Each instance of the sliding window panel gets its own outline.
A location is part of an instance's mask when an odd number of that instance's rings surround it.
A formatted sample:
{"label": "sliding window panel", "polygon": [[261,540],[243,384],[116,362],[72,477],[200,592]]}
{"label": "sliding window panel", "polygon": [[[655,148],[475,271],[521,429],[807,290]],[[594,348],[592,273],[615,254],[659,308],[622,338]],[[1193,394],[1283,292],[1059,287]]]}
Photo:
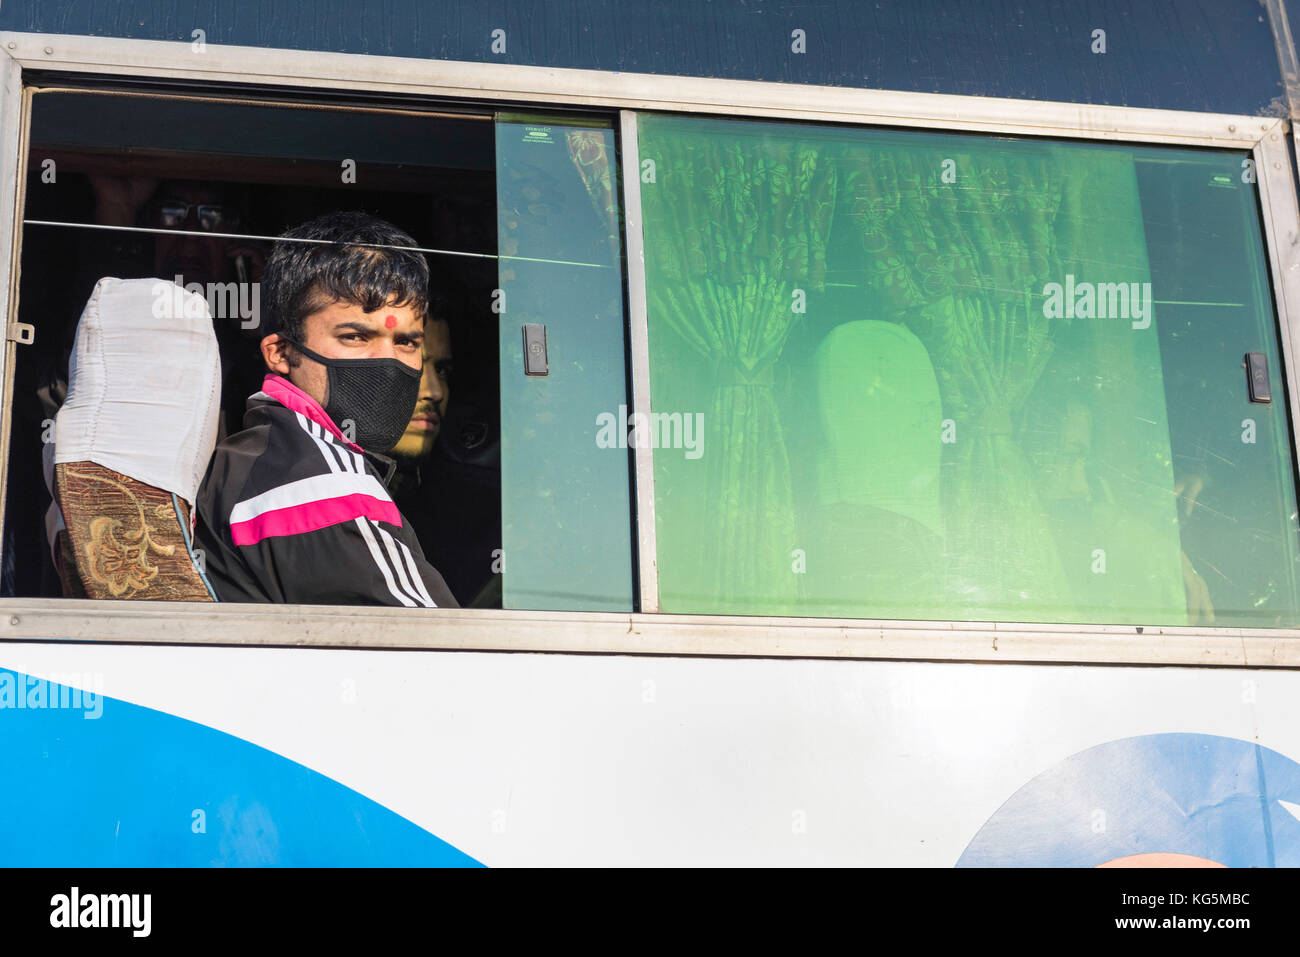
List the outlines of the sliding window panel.
{"label": "sliding window panel", "polygon": [[618,428],[628,415],[622,271],[621,213],[614,132],[609,121],[498,113],[496,124],[499,281],[493,304],[500,326],[504,607],[526,609],[632,611],[633,598],[630,461],[626,437]]}
{"label": "sliding window panel", "polygon": [[[400,462],[388,491],[460,601],[468,605],[492,579],[492,554],[500,545],[496,461],[497,339],[486,301],[496,282],[494,136],[492,115],[246,100],[213,89],[206,97],[171,96],[134,87],[128,91],[30,90],[30,149],[17,174],[22,185],[22,251],[17,318],[33,336],[12,353],[11,447],[6,462],[6,517],[0,568],[0,596],[52,597],[97,587],[126,600],[165,598],[168,575],[156,573],[157,551],[127,550],[140,561],[89,562],[50,548],[62,515],[52,504],[46,469],[59,413],[75,372],[73,356],[82,311],[101,277],[174,281],[206,299],[220,361],[220,434],[242,431],[248,398],[261,389],[267,369],[258,343],[272,329],[262,271],[276,235],[326,214],[360,209],[408,233],[427,256],[455,350],[459,379],[437,409],[425,408],[393,455]],[[73,507],[105,537],[97,554],[114,554],[145,534],[142,518],[106,493],[79,497]],[[122,348],[161,357],[150,370],[154,392],[170,393],[187,385],[174,375],[180,342],[141,334]],[[148,403],[126,418],[136,424],[98,446],[120,468],[139,452],[134,438],[151,430]],[[119,528],[100,509],[125,507]]]}
{"label": "sliding window panel", "polygon": [[896,619],[1260,626],[1297,625],[1297,517],[1285,381],[1250,154],[645,115],[639,124],[646,263],[660,597],[662,611]]}

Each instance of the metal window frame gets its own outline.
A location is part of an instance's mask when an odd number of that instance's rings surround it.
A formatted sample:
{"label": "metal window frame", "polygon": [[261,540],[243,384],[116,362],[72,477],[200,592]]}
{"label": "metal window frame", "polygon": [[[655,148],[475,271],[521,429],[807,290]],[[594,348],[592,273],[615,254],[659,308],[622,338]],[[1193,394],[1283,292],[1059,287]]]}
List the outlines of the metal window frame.
{"label": "metal window frame", "polygon": [[0,58],[0,241],[8,239],[9,257],[0,252],[0,325],[6,332],[0,343],[0,543],[3,539],[8,486],[7,475],[11,413],[13,406],[13,367],[20,338],[24,331],[17,322],[18,269],[21,251],[20,211],[22,207],[26,177],[18,175],[27,152],[28,96],[23,92],[21,66],[9,58]]}
{"label": "metal window frame", "polygon": [[[299,51],[208,45],[200,53],[190,43],[0,32],[0,236],[10,237],[11,257],[0,256],[0,311],[12,317],[16,290],[26,113],[21,86],[24,69],[122,77],[414,95],[430,98],[608,108],[619,112],[628,261],[629,333],[634,411],[650,411],[648,343],[636,112],[659,111],[1015,135],[1250,150],[1255,160],[1265,235],[1280,326],[1295,444],[1300,401],[1295,360],[1300,351],[1300,211],[1286,145],[1287,123],[1281,119],[994,98]],[[73,641],[639,654],[1300,668],[1300,629],[1251,629],[736,617],[658,614],[652,450],[636,449],[635,460],[641,613],[627,614],[516,611],[439,611],[19,599],[0,600],[0,641]],[[8,460],[12,343],[0,355],[5,404],[0,411],[0,497]]]}
{"label": "metal window frame", "polygon": [[[650,422],[651,402],[649,362],[648,313],[640,184],[640,158],[637,113],[623,108],[620,112],[620,153],[627,269],[628,345],[631,361],[632,412],[645,416],[639,421]],[[649,444],[635,443],[633,456],[637,546],[637,564],[639,605],[641,613],[658,613],[659,600],[653,457],[653,450]]]}

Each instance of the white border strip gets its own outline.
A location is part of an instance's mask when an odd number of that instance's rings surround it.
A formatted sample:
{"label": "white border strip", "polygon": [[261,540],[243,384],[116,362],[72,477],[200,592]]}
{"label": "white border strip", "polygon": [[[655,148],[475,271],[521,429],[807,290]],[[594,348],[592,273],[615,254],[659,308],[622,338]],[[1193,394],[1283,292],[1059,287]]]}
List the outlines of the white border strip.
{"label": "white border strip", "polygon": [[1018,663],[1279,667],[1300,669],[1300,630],[1257,630],[922,622],[480,610],[109,601],[14,599],[0,601],[0,650],[6,641],[68,641],[237,646],[451,650],[789,658],[920,660]]}
{"label": "white border strip", "polygon": [[79,36],[0,32],[0,46],[25,68],[203,81],[512,101],[560,106],[587,105],[629,109],[699,112],[1028,135],[1049,135],[1250,149],[1276,120],[1269,118],[1038,101],[778,83],[289,50],[206,44],[204,53],[196,53],[189,43]]}

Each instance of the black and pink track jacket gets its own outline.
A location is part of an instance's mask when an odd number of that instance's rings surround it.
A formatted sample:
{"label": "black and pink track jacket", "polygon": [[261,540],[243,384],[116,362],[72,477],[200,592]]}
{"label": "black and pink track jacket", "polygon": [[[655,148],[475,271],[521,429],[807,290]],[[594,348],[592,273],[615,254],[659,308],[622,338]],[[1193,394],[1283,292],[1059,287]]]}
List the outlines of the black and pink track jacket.
{"label": "black and pink track jacket", "polygon": [[260,392],[249,397],[243,430],[218,444],[198,494],[196,544],[202,552],[202,566],[220,601],[322,604],[368,604],[416,607],[458,607],[439,572],[427,562],[414,532],[400,514],[371,459],[345,437],[316,401],[279,375],[268,374]]}

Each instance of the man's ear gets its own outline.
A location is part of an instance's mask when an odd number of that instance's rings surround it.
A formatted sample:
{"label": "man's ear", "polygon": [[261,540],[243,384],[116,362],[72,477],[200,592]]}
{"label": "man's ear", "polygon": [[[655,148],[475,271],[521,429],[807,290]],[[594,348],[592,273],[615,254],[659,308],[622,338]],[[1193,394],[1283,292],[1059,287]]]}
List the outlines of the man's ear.
{"label": "man's ear", "polygon": [[271,372],[287,377],[290,372],[290,364],[287,351],[291,343],[274,333],[262,338],[260,348],[266,366]]}

